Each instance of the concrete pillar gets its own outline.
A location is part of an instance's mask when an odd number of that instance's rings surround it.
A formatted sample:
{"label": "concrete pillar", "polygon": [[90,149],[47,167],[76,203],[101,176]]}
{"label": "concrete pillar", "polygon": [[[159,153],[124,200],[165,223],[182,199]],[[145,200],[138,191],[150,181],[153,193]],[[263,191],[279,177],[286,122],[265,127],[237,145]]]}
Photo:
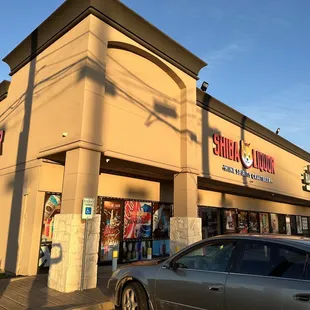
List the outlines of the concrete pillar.
{"label": "concrete pillar", "polygon": [[201,219],[197,217],[197,192],[198,194],[197,185],[197,175],[189,172],[184,172],[175,176],[174,181],[174,216],[170,222],[170,251],[172,255],[179,250],[202,239],[201,223]]}
{"label": "concrete pillar", "polygon": [[182,172],[174,177],[174,216],[170,222],[170,250],[171,254],[197,241],[201,240],[202,236],[201,227],[201,220],[198,216],[197,205],[198,196],[197,183],[197,175],[199,174],[197,153],[198,139],[198,129],[196,116],[196,83],[193,79],[189,85],[181,91],[181,120],[180,124],[181,128],[181,164]]}
{"label": "concrete pillar", "polygon": [[88,220],[87,227],[85,231],[86,222],[81,217],[82,201],[84,197],[97,198],[99,175],[101,153],[84,149],[76,149],[67,152],[66,158],[63,187],[61,213],[55,216],[53,242],[50,267],[48,281],[48,287],[66,293],[84,289],[88,289],[95,288],[97,284],[97,271],[98,251],[100,227],[100,216],[96,215],[92,220]]}

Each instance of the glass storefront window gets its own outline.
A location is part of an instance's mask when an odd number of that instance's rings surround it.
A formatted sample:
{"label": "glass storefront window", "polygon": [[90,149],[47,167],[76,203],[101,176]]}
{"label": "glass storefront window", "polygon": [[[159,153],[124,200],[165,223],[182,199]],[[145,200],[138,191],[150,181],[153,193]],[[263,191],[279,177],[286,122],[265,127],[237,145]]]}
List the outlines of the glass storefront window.
{"label": "glass storefront window", "polygon": [[108,261],[112,260],[113,249],[119,251],[119,247],[121,236],[120,237],[121,221],[121,202],[117,201],[103,201],[103,208],[101,216],[101,232],[100,257],[100,261]]}
{"label": "glass storefront window", "polygon": [[301,234],[303,233],[302,224],[302,220],[301,216],[296,216],[297,230],[297,234]]}
{"label": "glass storefront window", "polygon": [[273,233],[278,234],[279,232],[279,222],[278,215],[276,214],[270,214],[271,222],[271,233]]}
{"label": "glass storefront window", "polygon": [[172,215],[172,204],[157,203],[153,203],[153,219],[152,228],[153,232],[152,253],[153,257],[159,257],[169,255],[170,251],[170,219]]}
{"label": "glass storefront window", "polygon": [[223,217],[224,225],[223,227],[224,233],[235,233],[237,228],[236,218],[237,220],[236,210],[234,209],[225,209],[227,210],[223,210]]}
{"label": "glass storefront window", "polygon": [[260,213],[260,232],[263,233],[268,233],[270,232],[269,221],[269,214],[267,213]]}
{"label": "glass storefront window", "polygon": [[282,234],[286,234],[286,219],[285,215],[281,214],[279,214],[278,217],[279,229],[279,233]]}
{"label": "glass storefront window", "polygon": [[248,217],[248,212],[246,211],[238,211],[238,232],[241,233],[247,233],[249,232]]}
{"label": "glass storefront window", "polygon": [[257,212],[249,212],[249,232],[252,233],[258,233],[259,231],[259,213]]}
{"label": "glass storefront window", "polygon": [[52,245],[52,241],[54,229],[54,218],[56,214],[60,213],[61,203],[61,194],[54,194],[46,193],[45,198],[44,207],[44,211],[42,225],[41,242],[40,247],[38,267],[40,268],[49,267],[50,263],[50,258]]}
{"label": "glass storefront window", "polygon": [[202,219],[202,237],[203,239],[215,236],[220,234],[220,212],[217,208],[203,207],[199,207],[198,211],[199,215]]}

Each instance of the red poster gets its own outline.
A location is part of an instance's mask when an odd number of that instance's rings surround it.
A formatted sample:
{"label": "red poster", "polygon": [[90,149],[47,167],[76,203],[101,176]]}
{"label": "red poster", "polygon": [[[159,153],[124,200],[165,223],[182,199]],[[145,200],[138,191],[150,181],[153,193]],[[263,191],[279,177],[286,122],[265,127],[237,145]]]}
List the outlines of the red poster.
{"label": "red poster", "polygon": [[123,238],[126,239],[150,238],[152,233],[151,229],[152,227],[152,207],[151,203],[145,202],[125,201],[124,218],[124,231]]}

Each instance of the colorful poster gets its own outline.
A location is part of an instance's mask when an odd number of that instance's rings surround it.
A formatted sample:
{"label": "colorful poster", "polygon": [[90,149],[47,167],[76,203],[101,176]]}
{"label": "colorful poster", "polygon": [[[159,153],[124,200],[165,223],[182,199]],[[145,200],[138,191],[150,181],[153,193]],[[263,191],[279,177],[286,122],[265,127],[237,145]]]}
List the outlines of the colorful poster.
{"label": "colorful poster", "polygon": [[102,227],[101,238],[101,247],[100,260],[103,261],[112,260],[113,250],[119,250],[120,235],[121,217],[121,203],[119,202],[108,201],[104,201],[103,205],[102,222],[101,229]]}
{"label": "colorful poster", "polygon": [[51,253],[52,241],[54,229],[54,216],[60,212],[61,204],[61,195],[57,194],[46,194],[45,196],[44,211],[42,225],[41,241],[40,248],[38,266],[41,268],[45,267],[49,267],[50,263],[50,257]]}
{"label": "colorful poster", "polygon": [[287,235],[291,235],[292,234],[291,229],[291,218],[290,216],[286,216],[286,231]]}
{"label": "colorful poster", "polygon": [[276,214],[270,214],[271,222],[271,232],[277,234],[279,233],[279,226],[278,215]]}
{"label": "colorful poster", "polygon": [[152,234],[152,204],[147,202],[126,201],[124,211],[124,224],[123,239],[132,239],[151,238]]}
{"label": "colorful poster", "polygon": [[234,210],[224,210],[224,224],[225,232],[227,233],[231,233],[236,232],[236,211]]}
{"label": "colorful poster", "polygon": [[42,242],[52,242],[53,233],[54,229],[54,216],[59,213],[60,213],[61,201],[61,197],[60,195],[52,194],[46,194],[46,197],[44,207],[44,213],[42,227]]}
{"label": "colorful poster", "polygon": [[267,213],[260,213],[260,227],[261,233],[269,233],[270,229],[269,228],[269,214]]}
{"label": "colorful poster", "polygon": [[256,212],[249,212],[249,232],[252,233],[258,233],[259,231],[259,224],[258,213]]}
{"label": "colorful poster", "polygon": [[238,214],[238,229],[239,233],[248,233],[248,212],[246,211],[239,211]]}
{"label": "colorful poster", "polygon": [[296,216],[297,230],[297,234],[301,234],[303,233],[302,226],[302,221],[301,216]]}
{"label": "colorful poster", "polygon": [[171,209],[171,205],[167,204],[161,204],[155,203],[153,207],[153,237],[159,239],[157,238],[169,239],[170,231],[170,225]]}

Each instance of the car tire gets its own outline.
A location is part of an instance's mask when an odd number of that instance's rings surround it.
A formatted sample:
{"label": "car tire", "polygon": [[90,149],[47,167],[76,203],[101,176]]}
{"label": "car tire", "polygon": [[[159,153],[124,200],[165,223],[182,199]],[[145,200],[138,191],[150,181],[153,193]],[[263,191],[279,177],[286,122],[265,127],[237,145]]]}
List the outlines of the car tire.
{"label": "car tire", "polygon": [[148,310],[149,308],[148,303],[148,299],[145,291],[141,284],[137,282],[132,282],[127,285],[124,288],[122,292],[120,309],[141,310]]}

